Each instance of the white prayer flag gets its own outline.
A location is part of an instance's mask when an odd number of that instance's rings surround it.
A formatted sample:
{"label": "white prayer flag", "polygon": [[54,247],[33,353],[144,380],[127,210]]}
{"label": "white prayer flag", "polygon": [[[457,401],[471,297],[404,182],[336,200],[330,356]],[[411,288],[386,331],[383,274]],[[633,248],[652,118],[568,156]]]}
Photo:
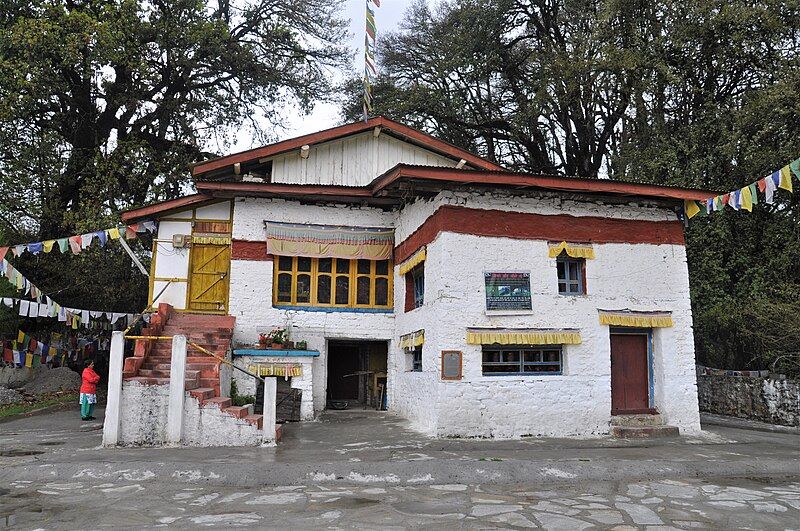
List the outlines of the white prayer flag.
{"label": "white prayer flag", "polygon": [[30,303],[29,304],[29,311],[28,316],[33,318],[38,317],[38,311],[39,307],[38,303],[32,302]]}

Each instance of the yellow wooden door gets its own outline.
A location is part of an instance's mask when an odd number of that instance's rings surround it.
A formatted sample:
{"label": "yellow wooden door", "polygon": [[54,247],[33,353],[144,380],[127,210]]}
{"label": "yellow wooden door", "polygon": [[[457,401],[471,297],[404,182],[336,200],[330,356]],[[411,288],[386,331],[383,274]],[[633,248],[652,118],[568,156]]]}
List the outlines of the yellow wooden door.
{"label": "yellow wooden door", "polygon": [[189,293],[188,310],[200,313],[227,313],[229,286],[230,254],[230,245],[194,244],[191,249],[191,270],[189,282]]}

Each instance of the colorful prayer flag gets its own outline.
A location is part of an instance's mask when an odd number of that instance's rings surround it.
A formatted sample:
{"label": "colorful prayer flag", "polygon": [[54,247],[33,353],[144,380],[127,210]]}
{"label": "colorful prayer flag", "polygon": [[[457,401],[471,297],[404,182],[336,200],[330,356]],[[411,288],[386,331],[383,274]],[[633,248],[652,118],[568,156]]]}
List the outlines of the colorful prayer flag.
{"label": "colorful prayer flag", "polygon": [[786,190],[792,192],[791,172],[789,164],[780,170],[780,179],[778,187]]}
{"label": "colorful prayer flag", "polygon": [[752,212],[752,207],[753,203],[752,200],[751,191],[749,187],[745,187],[738,191],[740,199],[740,205],[742,209]]}
{"label": "colorful prayer flag", "polygon": [[698,206],[696,201],[690,200],[684,200],[686,216],[690,219],[699,213],[701,209]]}

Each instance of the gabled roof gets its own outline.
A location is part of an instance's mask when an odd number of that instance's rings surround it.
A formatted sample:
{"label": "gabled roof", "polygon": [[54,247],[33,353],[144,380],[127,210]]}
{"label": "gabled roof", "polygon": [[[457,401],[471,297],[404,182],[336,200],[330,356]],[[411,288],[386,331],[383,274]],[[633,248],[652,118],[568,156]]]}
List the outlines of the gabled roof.
{"label": "gabled roof", "polygon": [[237,153],[197,163],[192,168],[192,175],[197,178],[212,171],[232,166],[237,163],[243,164],[284,153],[301,147],[330,141],[366,132],[379,126],[383,132],[420,146],[424,148],[457,161],[462,159],[475,168],[489,170],[503,170],[502,166],[487,160],[465,150],[415,129],[381,116],[340,126]]}

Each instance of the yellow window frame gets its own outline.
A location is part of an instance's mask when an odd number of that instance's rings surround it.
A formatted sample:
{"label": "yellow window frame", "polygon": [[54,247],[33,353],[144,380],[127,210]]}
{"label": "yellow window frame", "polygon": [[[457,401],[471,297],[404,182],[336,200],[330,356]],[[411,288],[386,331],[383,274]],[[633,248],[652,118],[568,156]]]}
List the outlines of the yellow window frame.
{"label": "yellow window frame", "polygon": [[[274,260],[273,273],[273,306],[323,307],[338,308],[373,309],[393,309],[393,264],[391,260],[387,260],[387,267],[386,274],[377,274],[377,266],[379,261],[369,259],[370,267],[369,273],[358,273],[358,259],[331,258],[331,272],[324,272],[319,270],[319,258],[302,257],[276,256]],[[297,302],[297,290],[298,276],[310,274],[309,302]],[[290,301],[278,300],[278,282],[281,274],[289,274],[291,279],[291,290]],[[336,304],[336,279],[345,275],[348,279],[348,302],[344,304]],[[322,276],[330,277],[330,302],[318,303],[317,296],[319,280]],[[370,294],[368,303],[358,303],[358,277],[369,277]],[[387,299],[385,305],[377,305],[376,300],[376,286],[379,279],[387,281]],[[311,261],[311,271],[298,271],[298,259],[307,258]],[[348,273],[337,273],[337,262],[347,260],[349,266]],[[280,259],[291,259],[291,269],[280,269]]]}

